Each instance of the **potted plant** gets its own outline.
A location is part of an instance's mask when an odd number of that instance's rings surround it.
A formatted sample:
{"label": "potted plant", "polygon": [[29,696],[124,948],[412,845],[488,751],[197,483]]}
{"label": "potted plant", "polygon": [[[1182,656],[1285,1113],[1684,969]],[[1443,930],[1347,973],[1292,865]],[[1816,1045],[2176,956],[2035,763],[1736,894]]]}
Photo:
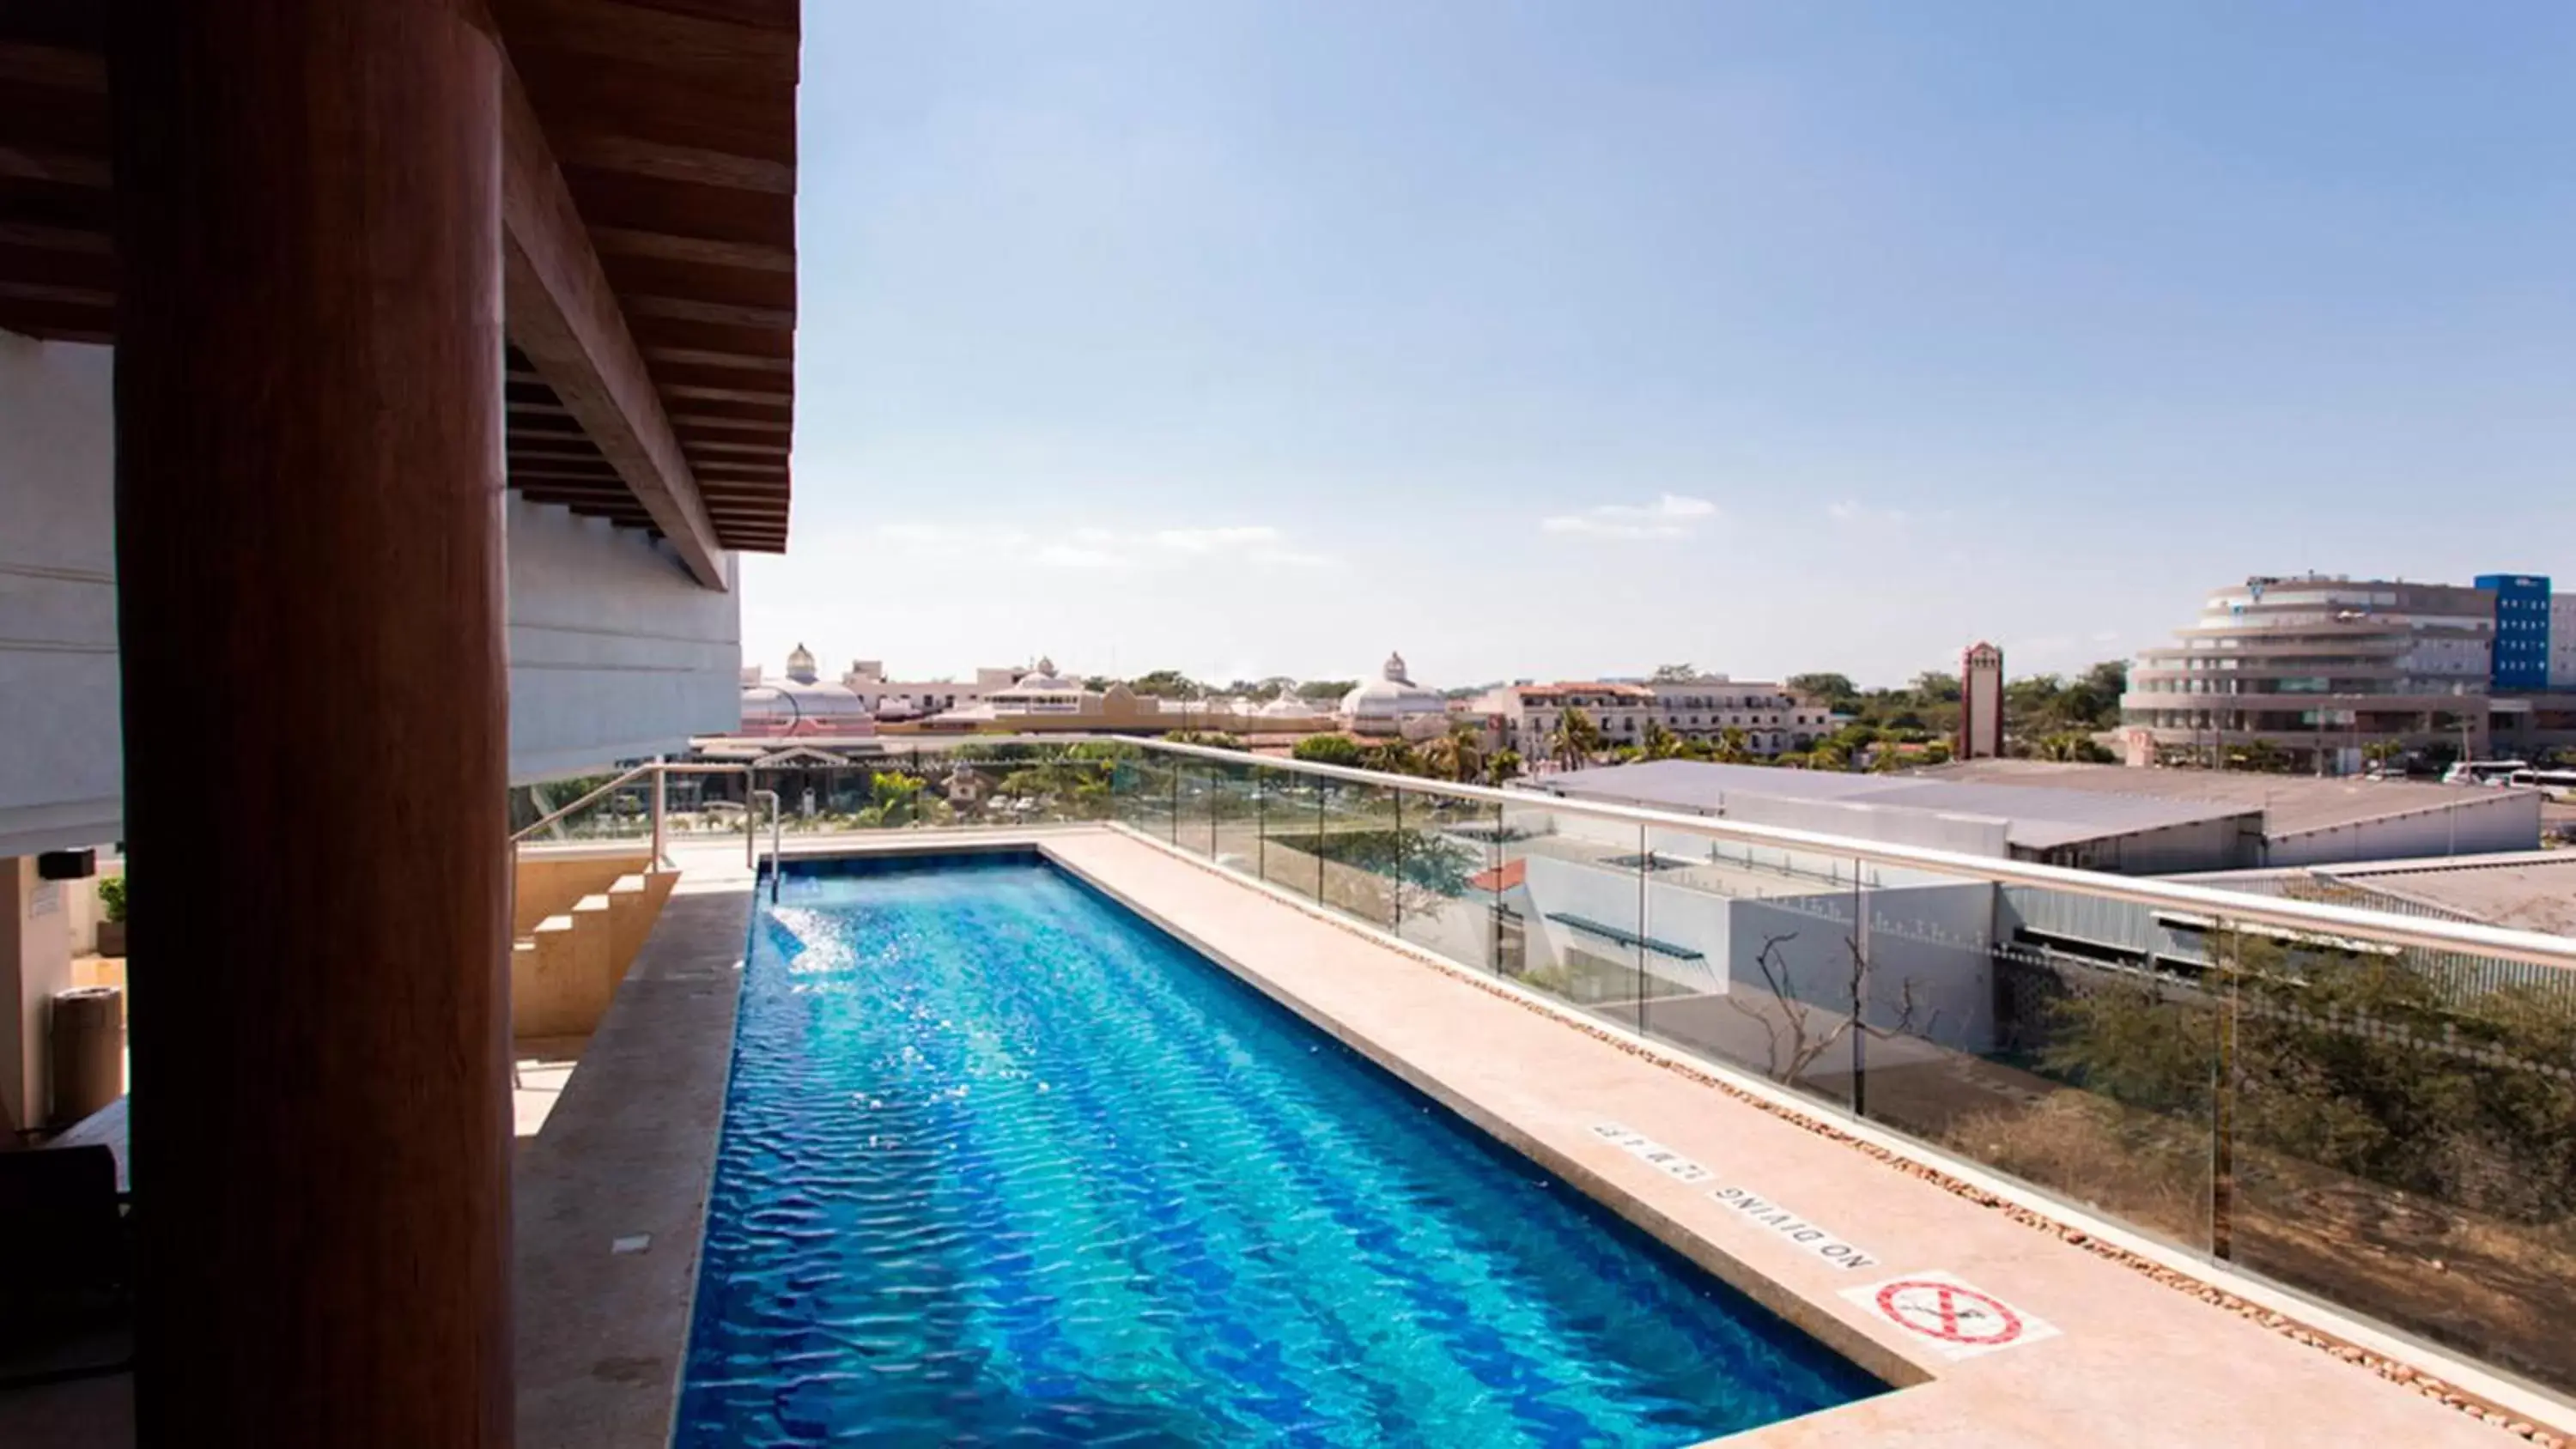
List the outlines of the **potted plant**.
{"label": "potted plant", "polygon": [[102,918],[97,928],[96,949],[99,956],[123,958],[126,954],[127,883],[123,875],[102,878],[96,888],[103,912]]}

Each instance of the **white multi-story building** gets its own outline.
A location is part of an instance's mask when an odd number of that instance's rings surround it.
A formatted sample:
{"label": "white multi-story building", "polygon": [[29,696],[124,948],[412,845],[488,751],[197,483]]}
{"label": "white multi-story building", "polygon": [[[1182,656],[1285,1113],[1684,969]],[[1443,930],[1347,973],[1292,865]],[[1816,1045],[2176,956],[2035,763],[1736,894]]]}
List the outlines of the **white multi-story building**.
{"label": "white multi-story building", "polygon": [[1569,709],[1582,709],[1612,746],[1641,743],[1654,722],[1681,738],[1715,742],[1729,729],[1743,730],[1748,750],[1763,756],[1806,749],[1835,728],[1827,705],[1801,699],[1774,683],[1738,681],[1714,674],[1685,681],[1516,683],[1491,689],[1471,706],[1498,745],[1534,759],[1546,753],[1549,739]]}
{"label": "white multi-story building", "polygon": [[2497,595],[2476,587],[2309,575],[2283,578],[2259,577],[2209,594],[2198,621],[2178,631],[2176,644],[2139,653],[2121,705],[2133,763],[2216,755],[2229,747],[2259,742],[2281,749],[2323,773],[2353,773],[2371,743],[2391,739],[2410,749],[2445,742],[2482,755],[2488,746]]}
{"label": "white multi-story building", "polygon": [[1027,671],[979,666],[972,681],[952,679],[905,681],[888,678],[882,660],[855,660],[841,681],[875,717],[889,721],[924,717],[980,702],[997,692],[1012,688]]}

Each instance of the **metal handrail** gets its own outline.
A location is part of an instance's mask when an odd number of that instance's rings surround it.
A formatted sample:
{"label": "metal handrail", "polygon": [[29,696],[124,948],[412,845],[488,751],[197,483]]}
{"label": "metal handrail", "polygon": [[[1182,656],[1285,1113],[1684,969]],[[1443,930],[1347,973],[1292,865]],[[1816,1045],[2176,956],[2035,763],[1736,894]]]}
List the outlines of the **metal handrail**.
{"label": "metal handrail", "polygon": [[509,838],[512,844],[520,843],[546,827],[635,780],[662,769],[660,762],[651,762],[628,770],[570,803],[550,812],[531,824],[513,833]]}
{"label": "metal handrail", "polygon": [[2576,939],[2480,924],[2405,917],[2359,908],[2253,895],[2167,882],[1733,821],[1707,816],[1576,799],[1530,789],[1504,789],[1390,774],[1155,739],[1124,740],[1149,752],[1306,775],[1375,787],[1417,791],[1502,806],[1548,810],[1741,842],[1910,868],[2004,884],[2030,886],[2292,930],[2352,933],[2422,949],[2469,952],[2557,968],[2576,969]]}
{"label": "metal handrail", "polygon": [[758,837],[757,803],[765,796],[770,806],[773,900],[776,896],[776,876],[783,856],[780,794],[775,790],[753,788],[746,790],[746,867],[758,871],[757,851]]}
{"label": "metal handrail", "polygon": [[748,764],[656,761],[634,766],[572,802],[554,810],[508,837],[513,845],[521,843],[546,827],[646,775],[699,774],[750,774],[753,767]]}

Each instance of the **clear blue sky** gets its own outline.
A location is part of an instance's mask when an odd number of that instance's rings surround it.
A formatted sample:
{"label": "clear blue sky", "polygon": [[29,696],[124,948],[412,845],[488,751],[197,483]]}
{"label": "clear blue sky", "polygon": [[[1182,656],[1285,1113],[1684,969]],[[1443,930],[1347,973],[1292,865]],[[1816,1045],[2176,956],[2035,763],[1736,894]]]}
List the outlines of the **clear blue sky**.
{"label": "clear blue sky", "polygon": [[2565,3],[1815,3],[1234,0],[808,0],[802,102],[800,368],[793,553],[747,565],[745,648],[771,666],[793,641],[916,676],[1052,655],[1073,670],[1350,677],[1402,647],[1425,684],[1633,672],[1681,659],[1748,678],[1821,668],[1892,683],[1991,636],[2017,673],[2121,654],[2183,623],[2206,588],[2253,572],[2316,569],[2459,580],[2494,568],[2576,575],[2576,6]]}

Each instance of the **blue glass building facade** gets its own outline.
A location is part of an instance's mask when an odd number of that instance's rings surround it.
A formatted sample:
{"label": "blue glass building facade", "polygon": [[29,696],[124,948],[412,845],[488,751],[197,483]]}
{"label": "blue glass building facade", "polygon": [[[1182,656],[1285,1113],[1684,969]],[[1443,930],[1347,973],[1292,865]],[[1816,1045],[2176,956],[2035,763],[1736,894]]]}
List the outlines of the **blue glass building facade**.
{"label": "blue glass building facade", "polygon": [[2552,584],[2548,576],[2492,574],[2477,576],[2475,586],[2495,593],[2495,633],[2490,686],[2499,691],[2545,689],[2549,681]]}

